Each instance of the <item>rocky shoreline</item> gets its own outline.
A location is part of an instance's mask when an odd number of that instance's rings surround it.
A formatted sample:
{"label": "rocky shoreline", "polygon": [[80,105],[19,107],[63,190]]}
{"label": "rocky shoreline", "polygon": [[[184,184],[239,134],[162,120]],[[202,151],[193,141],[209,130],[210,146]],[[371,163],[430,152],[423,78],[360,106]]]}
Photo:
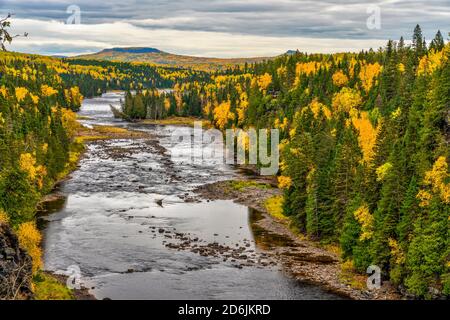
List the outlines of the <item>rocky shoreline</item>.
{"label": "rocky shoreline", "polygon": [[11,228],[5,223],[0,222],[0,300],[14,300],[18,299],[23,300],[29,300],[33,298],[32,285],[32,261],[29,255],[20,247],[18,239]]}
{"label": "rocky shoreline", "polygon": [[[194,195],[188,194],[182,199],[187,202],[194,202],[218,200],[231,200],[244,205],[254,210],[252,225],[255,234],[257,250],[251,250],[251,240],[246,240],[236,247],[224,246],[214,243],[208,243],[189,234],[184,234],[171,229],[153,228],[152,232],[155,236],[159,234],[165,237],[164,245],[168,248],[180,251],[189,251],[204,256],[212,256],[227,262],[239,269],[252,266],[262,268],[274,266],[281,266],[285,272],[298,280],[320,286],[329,291],[353,299],[397,299],[401,298],[389,284],[384,284],[382,288],[376,292],[356,289],[342,282],[340,278],[341,269],[338,255],[322,248],[316,243],[301,239],[290,230],[286,222],[276,219],[269,214],[265,207],[265,202],[268,198],[281,195],[281,190],[276,188],[276,180],[272,177],[264,177],[256,175],[251,168],[239,168],[247,177],[244,181],[268,186],[264,188],[252,186],[237,189],[232,187],[229,180],[205,185],[194,190]],[[108,128],[103,130],[97,128],[96,132],[82,133],[84,137],[89,137],[86,142],[97,140],[99,144],[108,139],[144,139],[155,148],[157,153],[165,155],[167,150],[160,145],[155,138],[148,135],[127,130],[123,132]],[[96,298],[85,288],[73,291],[74,298],[78,300],[92,300]],[[172,179],[176,179],[176,171],[172,162],[164,157],[167,161],[165,165],[173,174]],[[66,283],[67,277],[50,273],[54,278],[62,284]],[[124,157],[120,150],[111,150],[110,157]],[[61,196],[57,193],[49,196],[45,200],[50,201]],[[101,133],[108,137],[100,137]],[[135,270],[128,270],[129,274]]]}
{"label": "rocky shoreline", "polygon": [[[289,228],[288,221],[276,219],[268,213],[265,207],[265,201],[272,196],[281,195],[281,190],[274,188],[247,187],[238,190],[230,186],[230,181],[223,181],[206,185],[197,188],[195,192],[200,198],[210,200],[231,200],[244,205],[256,211],[257,219],[252,225],[255,233],[257,247],[272,261],[278,262],[286,272],[298,280],[320,286],[329,291],[351,299],[362,300],[395,300],[403,298],[390,283],[384,282],[380,289],[371,291],[357,288],[343,282],[341,276],[341,262],[338,254],[325,249],[315,242],[303,239],[297,235]],[[255,178],[257,182],[270,182],[270,179]],[[251,181],[252,177],[244,181]]]}

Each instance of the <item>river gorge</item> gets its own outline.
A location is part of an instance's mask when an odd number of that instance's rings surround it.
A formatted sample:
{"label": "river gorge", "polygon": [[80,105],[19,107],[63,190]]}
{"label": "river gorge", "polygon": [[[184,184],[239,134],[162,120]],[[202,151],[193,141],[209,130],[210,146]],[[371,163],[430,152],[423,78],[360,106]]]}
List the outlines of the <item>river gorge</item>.
{"label": "river gorge", "polygon": [[[173,145],[170,138],[174,130],[193,131],[190,127],[135,124],[114,119],[109,105],[119,105],[123,94],[119,92],[109,92],[100,97],[85,100],[79,113],[81,123],[86,126],[99,125],[114,126],[146,132],[150,138],[102,140],[90,142],[77,170],[71,174],[71,178],[59,185],[56,191],[64,197],[48,204],[40,217],[44,235],[44,255],[45,269],[54,272],[66,272],[70,266],[79,268],[80,281],[98,299],[339,299],[337,295],[331,294],[320,287],[300,282],[291,277],[276,260],[271,259],[258,248],[253,225],[255,213],[247,207],[228,200],[196,200],[192,191],[197,187],[222,180],[228,180],[240,177],[243,173],[235,167],[224,165],[192,164],[170,155],[190,146],[181,144]],[[189,250],[183,250],[182,243],[188,243]]]}

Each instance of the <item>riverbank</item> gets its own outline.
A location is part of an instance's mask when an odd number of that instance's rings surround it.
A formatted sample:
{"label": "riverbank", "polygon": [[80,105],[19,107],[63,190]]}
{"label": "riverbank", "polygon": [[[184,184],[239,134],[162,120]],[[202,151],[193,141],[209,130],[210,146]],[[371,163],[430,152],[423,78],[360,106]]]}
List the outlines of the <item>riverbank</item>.
{"label": "riverbank", "polygon": [[138,124],[157,125],[164,125],[181,126],[194,127],[195,122],[201,122],[204,129],[209,129],[214,127],[212,123],[206,119],[193,117],[171,117],[159,120],[147,119],[134,122]]}
{"label": "riverbank", "polygon": [[[101,141],[119,139],[133,139],[150,138],[148,134],[143,132],[125,129],[113,126],[102,126],[98,125],[91,128],[83,126],[79,123],[76,129],[75,138],[71,146],[71,155],[64,171],[59,175],[58,179],[54,184],[53,192],[43,196],[37,206],[38,210],[43,207],[48,203],[57,201],[64,197],[64,195],[55,190],[58,185],[70,178],[72,172],[78,168],[79,161],[83,158],[86,148],[86,144],[97,141]],[[32,277],[32,281],[34,289],[34,298],[38,300],[96,300],[95,296],[89,292],[89,289],[84,287],[71,289],[67,288],[67,275],[59,274],[42,270]]]}
{"label": "riverbank", "polygon": [[286,271],[298,280],[320,286],[331,292],[356,300],[394,300],[403,298],[389,282],[384,282],[381,289],[370,291],[366,288],[366,276],[356,274],[346,264],[341,261],[338,250],[331,246],[326,248],[317,243],[307,239],[293,230],[290,219],[281,215],[273,206],[277,206],[276,202],[282,195],[282,191],[274,187],[269,183],[271,179],[255,177],[237,181],[223,181],[202,186],[195,190],[196,194],[201,198],[209,200],[231,200],[257,211],[258,219],[254,226],[256,228],[255,233],[265,233],[266,240],[257,242],[258,248],[276,259]]}

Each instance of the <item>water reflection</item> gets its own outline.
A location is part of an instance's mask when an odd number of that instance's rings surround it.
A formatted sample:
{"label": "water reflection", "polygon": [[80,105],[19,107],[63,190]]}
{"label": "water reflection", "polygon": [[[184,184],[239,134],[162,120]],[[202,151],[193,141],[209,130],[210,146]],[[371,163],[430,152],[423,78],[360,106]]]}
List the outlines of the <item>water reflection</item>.
{"label": "water reflection", "polygon": [[[146,139],[105,141],[90,144],[78,170],[72,174],[72,178],[62,184],[60,191],[67,197],[58,199],[42,207],[45,232],[45,268],[52,271],[64,270],[71,265],[78,265],[82,273],[82,280],[98,298],[127,299],[321,299],[338,298],[316,287],[298,283],[284,274],[276,267],[263,267],[255,262],[260,258],[257,250],[279,244],[286,245],[286,240],[264,231],[254,223],[259,218],[257,212],[251,212],[244,206],[228,201],[196,202],[188,203],[184,201],[196,186],[224,179],[230,179],[240,174],[230,166],[213,166],[171,161],[170,154],[174,148],[184,148],[170,145],[170,134],[176,127],[139,126],[140,130],[147,131],[157,138],[157,144]],[[122,95],[116,93],[109,93],[100,98],[86,99],[79,114],[90,118],[82,121],[87,125],[104,124],[128,125],[113,118],[108,104],[116,104]]]}

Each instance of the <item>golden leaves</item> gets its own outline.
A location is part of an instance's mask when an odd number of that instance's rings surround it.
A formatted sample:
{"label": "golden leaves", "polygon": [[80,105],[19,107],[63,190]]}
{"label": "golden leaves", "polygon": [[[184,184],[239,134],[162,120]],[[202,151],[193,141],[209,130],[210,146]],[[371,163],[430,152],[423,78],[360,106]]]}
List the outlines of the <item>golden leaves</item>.
{"label": "golden leaves", "polygon": [[220,130],[223,130],[227,124],[229,120],[234,120],[235,116],[230,110],[231,105],[229,101],[225,101],[213,109],[215,123]]}
{"label": "golden leaves", "polygon": [[360,94],[357,90],[346,87],[343,87],[340,92],[336,93],[333,97],[332,102],[332,106],[335,111],[339,111],[350,112],[350,110],[354,108],[358,108],[362,103],[362,99]]}
{"label": "golden leaves", "polygon": [[5,86],[4,85],[0,87],[0,94],[5,98],[7,98],[8,92]]}
{"label": "golden leaves", "polygon": [[277,73],[278,77],[282,78],[286,76],[287,72],[287,70],[286,66],[281,66],[277,69]]}
{"label": "golden leaves", "polygon": [[39,97],[36,95],[32,95],[34,94],[30,93],[30,96],[33,102],[33,103],[37,105],[39,102]]}
{"label": "golden leaves", "polygon": [[164,100],[164,107],[165,111],[168,111],[170,108],[171,104],[170,99],[166,97]]}
{"label": "golden leaves", "polygon": [[36,177],[36,167],[35,169],[36,160],[34,156],[30,153],[24,153],[26,154],[21,154],[19,162],[20,169],[28,174],[30,180],[34,180]]}
{"label": "golden leaves", "polygon": [[65,108],[61,108],[61,120],[64,128],[70,137],[73,137],[79,125],[77,121],[77,117],[76,113],[70,110]]}
{"label": "golden leaves", "polygon": [[315,99],[308,105],[309,106],[302,109],[302,113],[303,113],[308,110],[308,107],[313,113],[315,118],[317,119],[321,111],[325,117],[329,120],[332,116],[331,112],[327,106],[321,103],[316,99]]}
{"label": "golden leaves", "polygon": [[278,179],[278,187],[281,189],[289,189],[292,185],[292,179],[290,177],[286,176],[279,176]]}
{"label": "golden leaves", "polygon": [[382,182],[380,181],[384,181],[385,178],[390,171],[393,167],[393,166],[391,163],[387,162],[376,169],[377,181]]}
{"label": "golden leaves", "polygon": [[19,166],[21,170],[27,173],[29,181],[36,184],[40,190],[43,186],[43,178],[47,175],[47,171],[45,167],[41,165],[36,165],[36,159],[34,154],[29,153],[21,154],[19,161]]}
{"label": "golden leaves", "polygon": [[15,90],[15,95],[18,102],[19,102],[23,101],[28,93],[28,90],[26,88],[22,87],[16,87]]}
{"label": "golden leaves", "polygon": [[[312,61],[311,62],[297,63],[296,66],[296,77],[295,81],[294,86],[297,86],[300,82],[300,76],[305,75],[310,76],[308,75],[314,74],[319,70],[321,66],[321,62]],[[325,65],[326,68],[329,65]]]}
{"label": "golden leaves", "polygon": [[406,259],[405,254],[399,244],[395,239],[391,238],[388,239],[388,244],[391,250],[391,255],[393,258],[396,264],[401,265],[402,265],[405,263]]}
{"label": "golden leaves", "polygon": [[239,104],[236,111],[237,111],[238,119],[238,124],[243,124],[245,119],[245,113],[249,105],[248,98],[247,94],[244,92],[240,94]]}
{"label": "golden leaves", "polygon": [[297,62],[296,69],[296,74],[299,76],[303,74],[309,75],[317,72],[321,65],[319,62],[311,61],[312,62],[298,63]]}
{"label": "golden leaves", "polygon": [[341,70],[339,70],[335,72],[332,77],[333,83],[335,85],[339,87],[345,86],[348,82],[349,79],[348,78]]}
{"label": "golden leaves", "polygon": [[424,56],[420,59],[418,68],[417,69],[417,75],[426,75],[431,74],[439,68],[441,67],[446,58],[446,55],[444,54],[444,50],[438,51],[431,50],[428,54]]}
{"label": "golden leaves", "polygon": [[431,186],[433,191],[437,194],[439,194],[443,202],[450,205],[450,183],[447,182],[450,176],[448,172],[448,165],[445,157],[441,156],[436,161],[433,166],[432,170],[426,172],[424,182],[427,185]]}
{"label": "golden leaves", "polygon": [[355,218],[361,226],[361,231],[360,238],[358,238],[362,241],[371,239],[373,234],[373,227],[374,219],[372,215],[370,214],[368,206],[365,204],[360,207],[354,212],[354,216]]}
{"label": "golden leaves", "polygon": [[8,223],[9,221],[9,217],[6,213],[6,212],[1,209],[0,210],[0,225],[3,224]]}
{"label": "golden leaves", "polygon": [[379,130],[379,127],[375,128],[372,124],[370,120],[367,112],[361,112],[359,117],[352,117],[352,122],[354,126],[358,131],[359,133],[358,137],[358,141],[363,153],[363,161],[369,162],[372,158],[374,154],[374,148]]}
{"label": "golden leaves", "polygon": [[81,105],[83,100],[83,96],[80,92],[80,90],[78,86],[75,86],[70,88],[70,92],[71,100],[73,104],[79,106]]}
{"label": "golden leaves", "polygon": [[269,86],[270,85],[272,81],[272,77],[270,74],[266,73],[263,75],[258,77],[257,80],[258,87],[259,87],[261,91],[266,91]]}
{"label": "golden leaves", "polygon": [[42,85],[41,88],[41,92],[43,96],[48,97],[49,97],[59,92],[50,86],[46,85]]}
{"label": "golden leaves", "polygon": [[279,129],[283,131],[287,129],[289,122],[288,124],[288,120],[286,117],[282,119],[284,120],[282,121],[281,122],[279,118],[275,119],[274,126],[277,129]]}
{"label": "golden leaves", "polygon": [[425,207],[429,206],[431,201],[435,195],[439,197],[446,204],[450,204],[450,183],[448,182],[450,175],[448,172],[448,166],[446,158],[447,157],[441,156],[435,162],[431,170],[427,171],[424,178],[423,182],[425,188],[419,191],[416,198],[420,200],[420,206]]}
{"label": "golden leaves", "polygon": [[35,222],[27,222],[21,224],[18,229],[17,234],[20,246],[25,249],[32,259],[32,267],[33,273],[37,272],[42,266],[42,262],[41,258],[42,254],[40,246],[41,241],[42,237],[39,231],[36,226]]}
{"label": "golden leaves", "polygon": [[416,196],[417,199],[420,200],[419,206],[421,207],[425,207],[429,206],[431,199],[432,201],[433,196],[428,191],[424,190],[420,190]]}
{"label": "golden leaves", "polygon": [[391,117],[392,119],[396,119],[400,117],[402,113],[402,111],[400,107],[398,108],[394,111],[392,112]]}
{"label": "golden leaves", "polygon": [[362,84],[362,88],[367,92],[369,92],[375,82],[375,80],[379,75],[381,72],[381,66],[378,62],[371,64],[365,64],[361,66],[361,71],[360,69],[359,77],[361,80]]}

